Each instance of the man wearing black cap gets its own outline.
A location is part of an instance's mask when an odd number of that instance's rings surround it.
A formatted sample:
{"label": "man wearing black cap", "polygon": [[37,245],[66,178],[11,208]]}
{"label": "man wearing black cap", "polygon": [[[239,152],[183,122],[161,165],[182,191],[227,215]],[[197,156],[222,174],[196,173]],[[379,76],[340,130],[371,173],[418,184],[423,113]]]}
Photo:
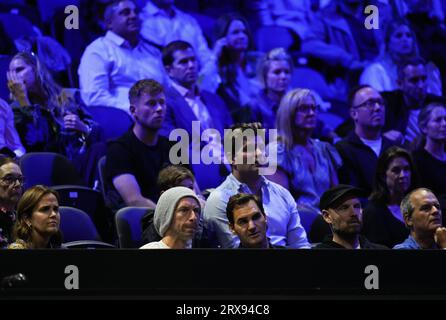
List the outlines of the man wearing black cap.
{"label": "man wearing black cap", "polygon": [[333,248],[346,249],[387,249],[386,247],[378,244],[371,243],[364,237],[360,233],[362,226],[362,210],[361,203],[359,198],[364,196],[364,191],[349,185],[343,185],[341,184],[326,191],[322,196],[320,200],[320,208],[322,212],[324,220],[329,224],[333,234],[332,237],[328,237],[321,243],[314,248],[320,249],[329,249]]}

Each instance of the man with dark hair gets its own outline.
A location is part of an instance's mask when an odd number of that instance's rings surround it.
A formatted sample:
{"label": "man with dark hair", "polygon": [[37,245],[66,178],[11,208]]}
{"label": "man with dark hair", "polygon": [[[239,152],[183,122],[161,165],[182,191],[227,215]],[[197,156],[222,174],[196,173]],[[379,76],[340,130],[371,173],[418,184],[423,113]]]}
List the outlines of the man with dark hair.
{"label": "man with dark hair", "polygon": [[446,102],[445,98],[431,94],[427,92],[427,77],[426,62],[421,58],[410,58],[402,61],[398,66],[398,77],[397,82],[399,90],[384,92],[381,93],[386,102],[387,107],[386,112],[386,121],[384,129],[384,135],[388,138],[395,142],[409,146],[420,133],[417,122],[419,113],[422,108],[432,102]]}
{"label": "man with dark hair", "polygon": [[240,248],[262,248],[266,249],[276,247],[271,244],[266,234],[267,228],[267,220],[263,205],[255,195],[243,193],[239,193],[230,197],[226,209],[226,213],[231,231],[240,238]]}
{"label": "man with dark hair", "polygon": [[395,246],[394,249],[446,249],[446,228],[442,227],[442,215],[439,202],[437,198],[432,191],[426,188],[419,188],[412,191],[404,197],[401,203],[401,211],[406,225],[410,231],[409,237],[402,243]]}
{"label": "man with dark hair", "polygon": [[[307,240],[306,233],[300,222],[300,218],[295,201],[289,191],[277,184],[267,179],[259,172],[264,162],[262,149],[259,143],[264,143],[258,131],[262,129],[259,123],[234,125],[225,137],[225,151],[227,159],[230,163],[232,172],[221,185],[211,192],[206,202],[204,213],[205,235],[208,241],[208,245],[214,247],[233,248],[239,246],[239,240],[230,230],[226,213],[227,204],[231,196],[238,193],[247,193],[256,195],[262,201],[269,224],[268,235],[273,245],[285,246],[292,248],[309,248],[310,246]],[[231,145],[230,150],[226,149],[227,143]]]}
{"label": "man with dark hair", "polygon": [[86,49],[81,59],[78,71],[81,91],[83,100],[88,106],[95,105],[116,107],[128,111],[128,90],[137,81],[141,79],[152,78],[164,83],[165,79],[161,64],[159,51],[139,36],[141,26],[136,5],[132,0],[111,1],[105,10],[104,17],[108,31],[105,35],[92,42]]}
{"label": "man with dark hair", "polygon": [[[170,84],[166,89],[166,99],[167,105],[166,118],[159,134],[168,137],[173,129],[184,129],[188,133],[189,139],[192,144],[198,144],[202,148],[208,145],[216,149],[221,149],[220,142],[217,133],[222,137],[225,129],[232,125],[232,120],[226,106],[220,97],[212,93],[205,90],[199,90],[197,83],[199,65],[194,50],[190,44],[184,41],[177,40],[170,43],[163,49],[162,56],[162,60],[165,68],[170,79]],[[202,189],[211,188],[222,182],[224,177],[220,173],[221,169],[219,165],[209,164],[205,166],[194,165],[194,170],[198,183]],[[199,141],[193,140],[189,137],[195,137],[200,138],[204,129],[216,129],[210,138],[210,142],[206,144]],[[193,126],[193,121],[199,121],[199,126]]]}
{"label": "man with dark hair", "polygon": [[194,50],[190,44],[184,41],[177,40],[170,43],[162,50],[162,60],[170,80],[170,85],[166,88],[167,108],[166,120],[160,133],[168,136],[171,130],[177,128],[184,128],[192,137],[192,121],[200,121],[200,125],[201,129],[215,128],[222,136],[224,128],[228,128],[232,123],[230,116],[224,103],[219,96],[205,90],[199,90],[197,83],[199,64]]}
{"label": "man with dark hair", "polygon": [[395,144],[382,135],[382,130],[385,120],[385,106],[384,101],[380,94],[370,86],[363,85],[353,89],[349,96],[350,110],[350,115],[354,122],[354,131],[335,145],[343,161],[343,165],[338,171],[339,179],[341,183],[350,184],[361,188],[369,194],[371,192],[373,177],[375,170],[378,157],[382,152]]}
{"label": "man with dark hair", "polygon": [[328,190],[321,196],[320,203],[320,207],[324,220],[329,224],[332,231],[332,236],[327,238],[321,243],[314,248],[318,249],[388,249],[381,245],[372,243],[360,234],[362,226],[362,206],[359,198],[365,195],[362,190],[351,186],[341,184]]}
{"label": "man with dark hair", "polygon": [[159,191],[155,184],[160,170],[169,163],[169,152],[172,144],[165,137],[159,136],[158,132],[162,125],[166,110],[164,90],[160,83],[154,80],[140,80],[133,85],[129,92],[130,110],[134,120],[134,125],[129,131],[119,138],[108,143],[106,166],[107,181],[111,182],[125,203],[116,204],[117,209],[124,206],[154,207],[159,195]]}

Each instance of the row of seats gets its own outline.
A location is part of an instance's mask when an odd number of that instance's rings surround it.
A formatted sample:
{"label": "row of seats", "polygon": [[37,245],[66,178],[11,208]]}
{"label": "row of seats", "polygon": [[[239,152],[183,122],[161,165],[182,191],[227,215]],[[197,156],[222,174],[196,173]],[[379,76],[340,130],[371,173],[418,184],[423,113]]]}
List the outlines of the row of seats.
{"label": "row of seats", "polygon": [[[62,231],[64,240],[64,246],[68,248],[115,248],[114,245],[104,242],[100,236],[95,225],[89,215],[80,209],[66,206],[61,206],[59,210],[61,218],[60,229]],[[118,243],[120,248],[138,248],[144,244],[141,239],[142,233],[141,220],[147,209],[139,207],[127,207],[118,211],[115,222],[117,227]]]}
{"label": "row of seats", "polygon": [[[114,229],[111,213],[105,205],[105,195],[99,191],[83,186],[80,178],[76,170],[68,159],[57,153],[39,152],[25,154],[20,160],[20,167],[26,179],[24,186],[25,190],[36,184],[41,184],[50,186],[60,194],[61,228],[68,247],[107,247],[112,245],[101,242],[104,237],[109,241],[114,237],[108,233]],[[136,248],[141,246],[141,219],[145,212],[146,208],[128,207],[120,210],[116,215],[116,224],[118,236],[119,246],[123,248]],[[105,156],[98,162],[102,191],[105,187],[104,172]]]}

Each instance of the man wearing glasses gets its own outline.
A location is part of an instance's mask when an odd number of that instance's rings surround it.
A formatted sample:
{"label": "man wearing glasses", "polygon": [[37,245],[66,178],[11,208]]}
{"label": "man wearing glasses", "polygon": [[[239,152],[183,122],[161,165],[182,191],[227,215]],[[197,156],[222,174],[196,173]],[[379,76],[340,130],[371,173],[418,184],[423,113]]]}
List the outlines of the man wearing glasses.
{"label": "man wearing glasses", "polygon": [[376,167],[377,160],[380,154],[395,143],[383,136],[382,131],[385,121],[385,107],[383,98],[376,90],[366,84],[353,89],[349,96],[350,115],[354,122],[354,130],[347,137],[336,144],[336,148],[343,159],[343,165],[338,171],[340,183],[350,184],[363,189],[368,195],[371,191],[373,178]]}
{"label": "man wearing glasses", "polygon": [[22,195],[24,178],[20,168],[11,158],[0,156],[0,248],[6,247],[9,241],[11,243],[11,232],[15,219],[15,213],[16,205]]}

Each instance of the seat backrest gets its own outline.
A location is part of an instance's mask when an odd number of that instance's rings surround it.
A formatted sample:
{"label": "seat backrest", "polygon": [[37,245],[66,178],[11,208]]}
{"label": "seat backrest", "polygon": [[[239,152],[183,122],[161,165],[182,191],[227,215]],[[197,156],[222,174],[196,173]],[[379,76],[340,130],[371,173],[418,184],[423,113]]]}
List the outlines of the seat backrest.
{"label": "seat backrest", "polygon": [[60,217],[60,228],[62,232],[63,236],[64,242],[69,242],[83,240],[91,240],[102,241],[95,226],[88,214],[81,210],[76,208],[62,206],[59,207]]}
{"label": "seat backrest", "polygon": [[138,207],[126,207],[119,210],[116,214],[115,218],[119,242],[120,248],[138,248],[143,245],[141,238],[142,236],[142,231],[141,220],[145,213],[147,212],[148,208]]}
{"label": "seat backrest", "polygon": [[33,24],[26,18],[20,15],[11,13],[0,13],[0,20],[4,27],[6,33],[10,38],[14,40],[22,37],[23,36],[30,37],[34,37],[38,35],[34,28]]}
{"label": "seat backrest", "polygon": [[331,97],[331,91],[323,75],[318,71],[308,67],[296,67],[293,72],[291,82],[291,86],[294,88],[307,88],[312,90],[318,93],[322,98],[326,99]]}
{"label": "seat backrest", "polygon": [[6,74],[9,69],[9,64],[12,57],[7,55],[0,55],[0,98],[4,99],[4,100],[8,101],[9,94],[9,90],[7,86],[7,79]]}
{"label": "seat backrest", "polygon": [[74,166],[67,158],[60,154],[48,152],[36,152],[32,153],[28,153],[20,158],[20,166],[23,173],[26,178],[24,189],[26,189],[37,184],[42,184],[47,186],[64,185],[83,185],[85,184]]}
{"label": "seat backrest", "polygon": [[120,109],[112,107],[100,106],[89,106],[88,111],[92,114],[93,119],[101,125],[103,129],[103,133],[105,140],[114,139],[119,137],[125,133],[130,128],[133,123],[132,118],[124,111]]}
{"label": "seat backrest", "polygon": [[257,50],[261,51],[266,53],[275,48],[282,47],[288,51],[294,48],[298,48],[300,45],[300,38],[289,29],[285,27],[279,26],[262,26],[256,31],[255,36],[256,46]]}
{"label": "seat backrest", "polygon": [[60,198],[59,203],[60,206],[66,206],[79,209],[87,213],[91,218],[101,238],[105,241],[113,241],[113,227],[112,215],[109,209],[105,207],[103,198],[100,192],[87,187],[72,185],[62,185],[53,187],[58,193]]}
{"label": "seat backrest", "polygon": [[53,19],[54,19],[54,15],[57,10],[57,9],[66,7],[66,6],[70,5],[74,5],[79,7],[80,3],[80,0],[56,0],[58,1],[50,0],[38,0],[37,3],[38,9],[41,19],[45,24]]}
{"label": "seat backrest", "polygon": [[104,202],[105,206],[111,210],[115,213],[121,208],[125,207],[125,202],[117,191],[107,180],[107,176],[105,168],[106,168],[106,156],[104,156],[99,159],[98,164],[98,170],[100,183],[100,187]]}

